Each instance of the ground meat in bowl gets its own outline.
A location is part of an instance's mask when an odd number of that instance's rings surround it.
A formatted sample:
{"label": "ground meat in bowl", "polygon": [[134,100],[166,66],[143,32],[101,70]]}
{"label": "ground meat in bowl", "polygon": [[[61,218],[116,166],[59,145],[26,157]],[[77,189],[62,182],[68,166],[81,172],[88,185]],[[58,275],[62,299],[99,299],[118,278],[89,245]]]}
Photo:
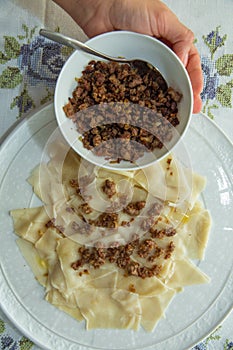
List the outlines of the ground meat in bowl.
{"label": "ground meat in bowl", "polygon": [[73,92],[72,98],[69,98],[69,102],[64,106],[64,111],[67,117],[72,119],[82,137],[83,146],[88,149],[92,150],[96,155],[105,157],[119,162],[123,160],[134,162],[143,155],[146,151],[153,151],[157,148],[161,148],[172,139],[172,129],[179,124],[178,113],[178,104],[182,97],[182,95],[171,87],[167,89],[160,83],[159,79],[155,79],[151,69],[134,68],[127,64],[121,64],[114,62],[91,61],[84,70],[81,77],[77,79],[77,86]]}

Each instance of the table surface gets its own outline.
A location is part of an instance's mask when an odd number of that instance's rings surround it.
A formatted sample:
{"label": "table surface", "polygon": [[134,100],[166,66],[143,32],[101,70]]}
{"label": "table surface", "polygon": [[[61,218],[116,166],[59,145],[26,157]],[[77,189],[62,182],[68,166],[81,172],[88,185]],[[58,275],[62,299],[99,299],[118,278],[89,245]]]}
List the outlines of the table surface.
{"label": "table surface", "polygon": [[[54,30],[59,30],[63,33],[84,41],[86,36],[67,14],[50,1],[22,0],[0,0],[1,11],[0,18],[0,138],[15,121],[50,101],[52,102],[56,80],[62,66],[71,53],[69,49],[40,37],[38,33],[40,28],[45,27]],[[203,107],[203,112],[213,119],[216,123],[225,133],[229,139],[233,141],[233,129],[232,125],[233,106],[232,102],[233,94],[233,29],[232,31],[233,0],[213,0],[197,1],[187,0],[185,7],[183,1],[166,0],[167,5],[175,12],[182,22],[192,29],[195,34],[195,41],[201,56],[204,79],[204,88],[202,93]],[[193,348],[193,350],[233,350],[233,312],[209,337]],[[38,347],[20,333],[0,310],[0,349],[21,350],[38,349]]]}

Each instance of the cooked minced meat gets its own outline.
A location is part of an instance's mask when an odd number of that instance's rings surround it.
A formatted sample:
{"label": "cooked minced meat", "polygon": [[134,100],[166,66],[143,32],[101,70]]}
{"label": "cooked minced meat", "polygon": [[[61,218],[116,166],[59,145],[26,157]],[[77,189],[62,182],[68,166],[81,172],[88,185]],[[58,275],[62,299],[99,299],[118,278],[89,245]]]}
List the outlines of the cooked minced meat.
{"label": "cooked minced meat", "polygon": [[81,77],[76,80],[78,84],[74,91],[72,97],[64,107],[64,111],[67,117],[72,119],[75,123],[78,131],[82,134],[82,141],[85,148],[90,149],[97,155],[112,159],[119,162],[123,160],[134,162],[143,155],[145,151],[152,151],[156,148],[162,148],[165,143],[171,140],[172,136],[172,128],[179,124],[177,103],[181,100],[182,95],[171,87],[165,90],[161,81],[155,78],[151,69],[146,69],[134,68],[127,64],[121,64],[114,62],[91,61],[84,70]]}
{"label": "cooked minced meat", "polygon": [[[71,264],[71,266],[74,270],[78,270],[85,265],[87,265],[96,269],[99,268],[106,263],[116,264],[119,268],[124,270],[125,274],[129,276],[131,275],[143,278],[156,276],[160,273],[161,269],[158,258],[170,259],[175,247],[172,241],[164,248],[159,247],[152,239],[145,239],[141,240],[137,239],[125,245],[118,245],[107,248],[101,246],[91,247],[87,247],[83,246],[79,248],[80,258]],[[131,256],[136,253],[140,257],[145,259],[151,263],[150,267],[145,266],[141,263],[135,261]]]}

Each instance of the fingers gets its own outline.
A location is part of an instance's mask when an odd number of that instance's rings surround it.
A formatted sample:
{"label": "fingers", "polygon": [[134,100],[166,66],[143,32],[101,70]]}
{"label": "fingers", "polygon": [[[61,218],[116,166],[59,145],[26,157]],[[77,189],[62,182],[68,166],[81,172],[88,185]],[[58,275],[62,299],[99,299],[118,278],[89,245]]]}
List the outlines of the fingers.
{"label": "fingers", "polygon": [[174,44],[173,42],[172,48],[173,50],[181,60],[186,68],[189,58],[189,53],[194,40],[194,36],[192,32],[187,28],[185,27],[184,29],[183,40],[180,36],[180,40],[177,40]]}
{"label": "fingers", "polygon": [[163,40],[167,42],[172,49],[182,61],[188,72],[191,82],[193,91],[194,99],[193,113],[197,113],[201,111],[202,105],[200,94],[203,88],[203,79],[200,58],[198,52],[193,43],[194,39],[194,35],[193,32],[180,22],[175,14],[165,5],[161,3],[159,15],[157,18],[157,28],[153,28],[157,30],[157,35],[159,35]]}
{"label": "fingers", "polygon": [[200,95],[203,89],[203,78],[201,64],[200,57],[196,48],[193,44],[190,50],[188,57],[188,61],[186,67],[188,73],[191,81],[193,91],[194,99],[193,113],[198,113],[200,112],[202,107],[202,103]]}
{"label": "fingers", "polygon": [[181,60],[186,67],[188,60],[188,54],[190,50],[194,40],[194,35],[192,31],[180,22],[176,15],[164,4],[158,1],[157,6],[159,6],[154,14],[154,23],[153,30],[155,36],[159,37],[169,43],[169,45]]}

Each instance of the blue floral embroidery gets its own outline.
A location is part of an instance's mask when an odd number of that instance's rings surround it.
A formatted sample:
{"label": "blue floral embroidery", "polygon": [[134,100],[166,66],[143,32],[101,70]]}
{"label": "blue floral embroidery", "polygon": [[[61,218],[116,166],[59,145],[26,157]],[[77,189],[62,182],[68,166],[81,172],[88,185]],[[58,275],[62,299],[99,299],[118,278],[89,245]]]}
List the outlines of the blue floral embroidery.
{"label": "blue floral embroidery", "polygon": [[[33,87],[37,86],[43,89],[44,94],[39,102],[42,104],[52,100],[56,81],[63,65],[70,54],[71,54],[72,50],[61,45],[62,44],[55,43],[35,34],[37,27],[30,29],[23,23],[22,28],[24,34],[16,37],[8,36],[4,36],[4,51],[0,51],[0,62],[3,66],[3,70],[0,76],[0,89],[13,89],[16,87],[20,86],[20,90],[19,95],[15,96],[12,101],[10,107],[12,109],[16,107],[18,109],[20,117],[31,109],[36,107],[36,102],[32,96],[33,92]],[[8,65],[11,60],[12,65]]]}
{"label": "blue floral embroidery", "polygon": [[231,77],[233,70],[233,54],[225,54],[221,55],[216,59],[214,55],[218,49],[224,45],[227,39],[227,35],[220,36],[219,32],[221,27],[216,27],[216,29],[212,31],[207,35],[203,37],[204,42],[207,46],[209,50],[210,56],[202,56],[201,60],[202,64],[202,68],[204,80],[204,87],[201,96],[203,103],[203,112],[207,114],[210,118],[214,118],[212,111],[219,108],[219,106],[228,108],[232,108],[232,96],[233,80],[225,79]]}
{"label": "blue floral embroidery", "polygon": [[18,348],[17,343],[12,337],[8,336],[3,336],[1,339],[1,349],[4,350],[17,350]]}
{"label": "blue floral embroidery", "polygon": [[192,350],[206,350],[206,347],[204,343],[199,343],[199,344],[195,346]]}
{"label": "blue floral embroidery", "polygon": [[222,38],[219,33],[220,27],[219,25],[215,30],[211,31],[207,36],[203,36],[203,39],[205,43],[209,48],[211,55],[212,60],[213,58],[213,56],[216,51],[222,46],[224,45],[227,38],[227,37],[225,34]]}
{"label": "blue floral embroidery", "polygon": [[63,65],[64,65],[65,61],[64,57],[62,55],[61,50],[62,46],[59,44],[46,41],[46,39],[36,36],[30,44],[26,44],[22,45],[20,50],[20,54],[18,58],[18,65],[20,69],[24,76],[24,81],[30,85],[34,86],[42,82],[46,83],[47,86],[54,87],[58,76]]}
{"label": "blue floral embroidery", "polygon": [[207,57],[202,57],[201,61],[204,80],[204,85],[203,90],[201,94],[201,97],[203,101],[215,99],[219,82],[219,77],[217,73],[214,68],[214,66],[211,60]]}
{"label": "blue floral embroidery", "polygon": [[227,344],[227,350],[233,350],[233,342],[231,342]]}
{"label": "blue floral embroidery", "polygon": [[10,108],[11,106],[11,109],[15,107],[18,107],[19,112],[19,116],[23,115],[23,114],[28,112],[30,109],[35,107],[35,104],[32,98],[29,95],[26,87],[26,85],[20,95],[15,97],[12,102]]}
{"label": "blue floral embroidery", "polygon": [[215,46],[216,48],[222,45],[223,41],[223,39],[218,33],[218,32],[213,31],[211,32],[207,35],[206,40],[210,45],[214,42],[213,41],[215,42]]}

